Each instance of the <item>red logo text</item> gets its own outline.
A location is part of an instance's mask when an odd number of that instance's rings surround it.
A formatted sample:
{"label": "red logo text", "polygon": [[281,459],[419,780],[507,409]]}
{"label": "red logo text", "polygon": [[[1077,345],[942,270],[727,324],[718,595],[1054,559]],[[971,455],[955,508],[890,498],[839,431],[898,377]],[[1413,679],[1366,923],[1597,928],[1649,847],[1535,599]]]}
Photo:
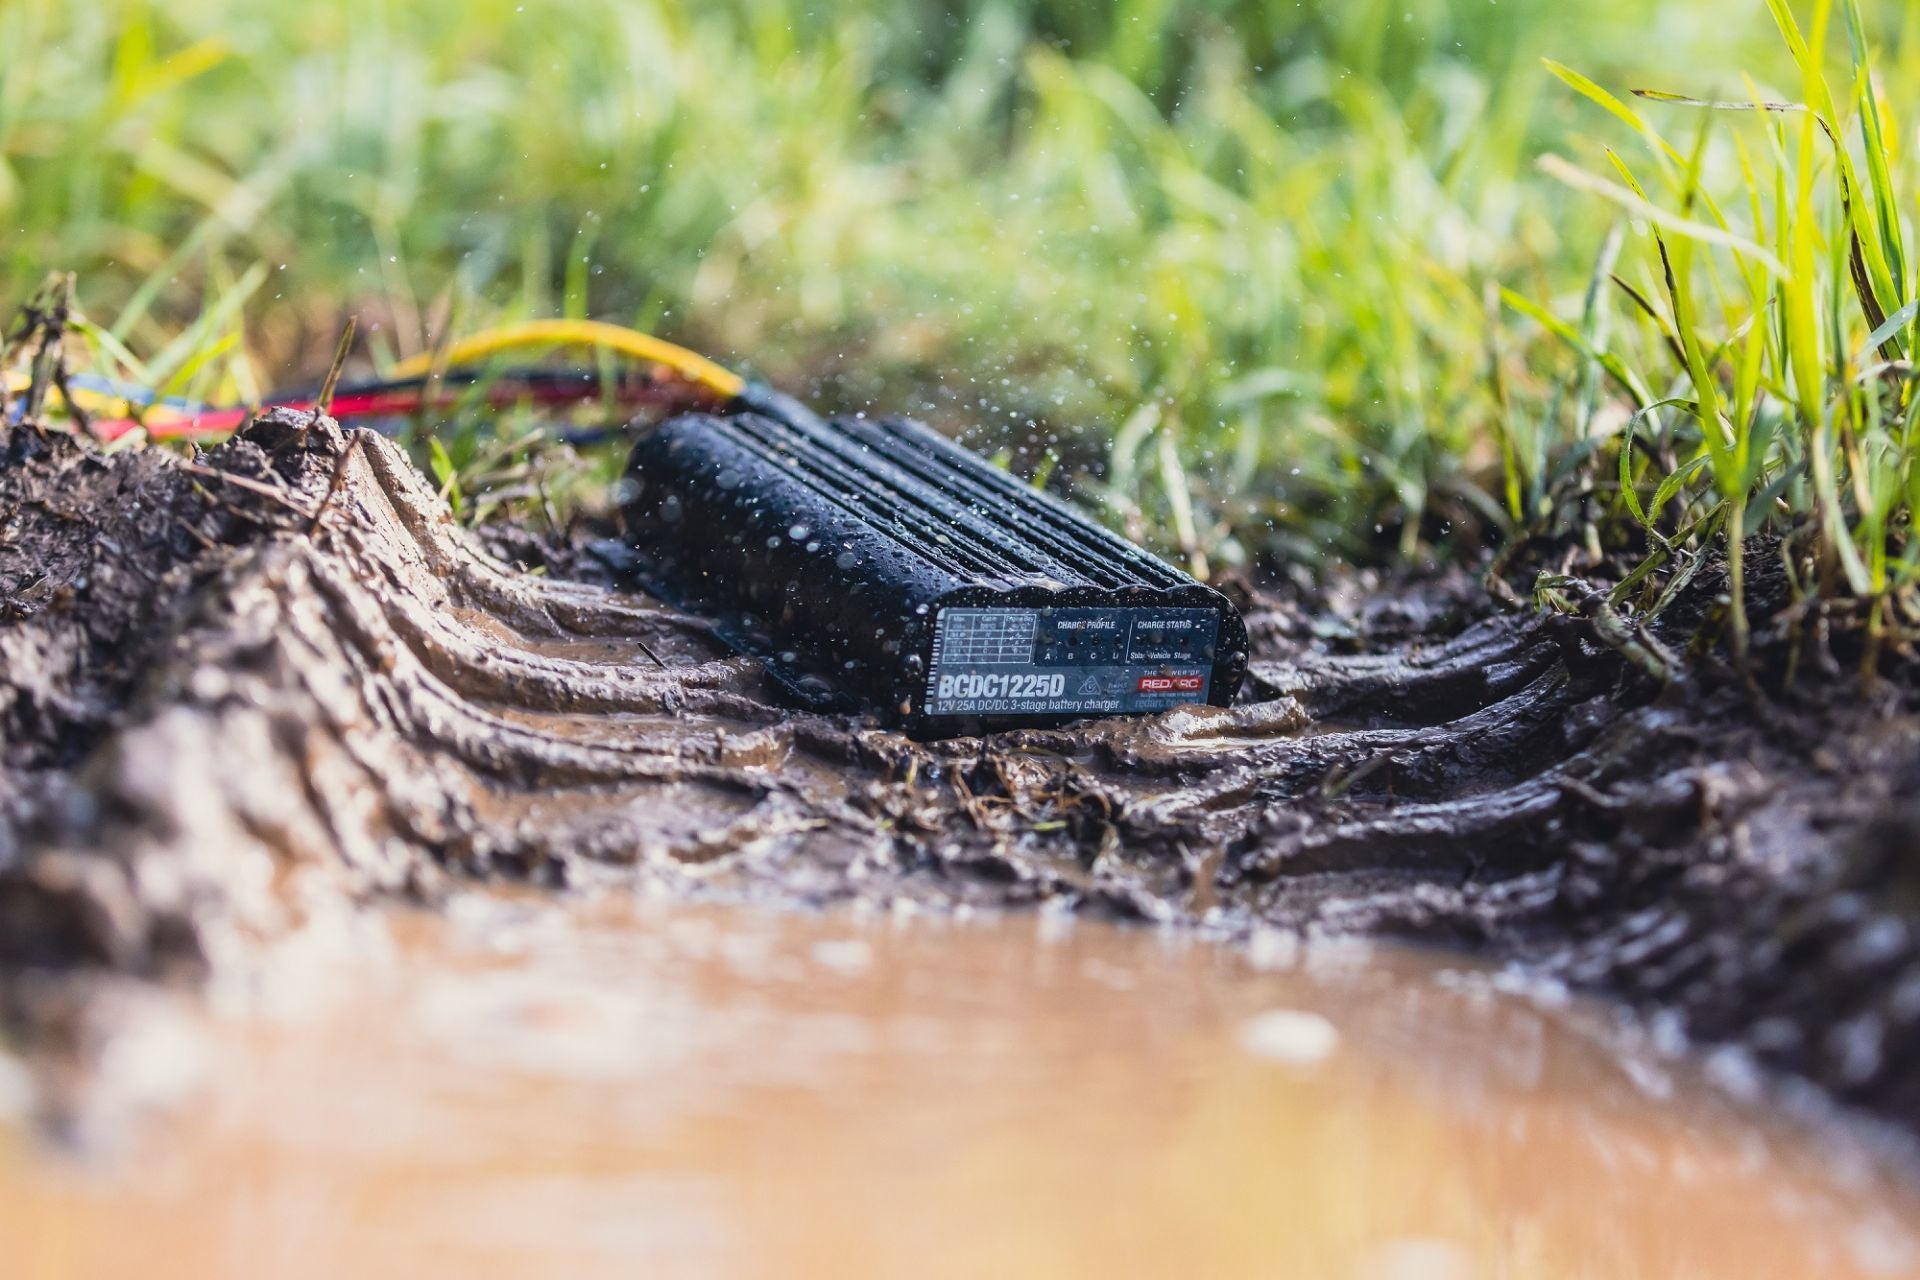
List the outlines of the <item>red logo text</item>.
{"label": "red logo text", "polygon": [[1176,676],[1144,676],[1139,678],[1136,691],[1144,693],[1199,692],[1204,685],[1204,677],[1197,675],[1180,675]]}

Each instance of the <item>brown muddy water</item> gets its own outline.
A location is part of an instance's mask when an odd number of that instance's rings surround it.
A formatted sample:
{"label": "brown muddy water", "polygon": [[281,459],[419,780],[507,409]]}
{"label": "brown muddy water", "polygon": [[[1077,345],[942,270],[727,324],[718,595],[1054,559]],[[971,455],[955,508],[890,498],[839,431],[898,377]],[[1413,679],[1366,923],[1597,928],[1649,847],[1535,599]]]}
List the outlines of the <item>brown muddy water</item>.
{"label": "brown muddy water", "polygon": [[129,1050],[141,1072],[195,1083],[122,1149],[84,1159],[51,1150],[16,1126],[0,1143],[0,1231],[7,1277],[748,1276],[1182,1274],[1445,1280],[1456,1277],[1831,1277],[1920,1275],[1920,1195],[1831,1124],[1819,1135],[1623,1038],[1603,1010],[1514,985],[1460,958],[1377,945],[1294,943],[1277,935],[1234,949],[1188,935],[1031,915],[958,919],[672,903],[627,897],[462,897],[446,914],[397,913],[325,941],[286,948],[263,974],[218,990],[186,1035],[157,1033]]}

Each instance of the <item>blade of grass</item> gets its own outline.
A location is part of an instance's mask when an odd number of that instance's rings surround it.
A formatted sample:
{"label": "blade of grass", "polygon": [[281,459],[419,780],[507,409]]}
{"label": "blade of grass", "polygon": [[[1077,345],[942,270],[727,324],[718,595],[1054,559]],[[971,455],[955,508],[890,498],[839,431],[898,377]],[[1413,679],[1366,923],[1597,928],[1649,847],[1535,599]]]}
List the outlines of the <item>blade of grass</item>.
{"label": "blade of grass", "polygon": [[1747,237],[1673,213],[1651,202],[1644,195],[1586,172],[1558,155],[1547,154],[1537,162],[1541,171],[1570,187],[1607,199],[1630,214],[1671,233],[1701,243],[1721,246],[1750,258],[1776,277],[1786,278],[1789,269],[1773,253]]}

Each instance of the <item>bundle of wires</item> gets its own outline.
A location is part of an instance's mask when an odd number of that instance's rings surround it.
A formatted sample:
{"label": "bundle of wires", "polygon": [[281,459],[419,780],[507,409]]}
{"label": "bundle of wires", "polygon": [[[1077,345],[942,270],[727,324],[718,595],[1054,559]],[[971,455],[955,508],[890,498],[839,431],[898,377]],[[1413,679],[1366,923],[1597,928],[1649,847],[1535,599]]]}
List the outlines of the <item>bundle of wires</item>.
{"label": "bundle of wires", "polygon": [[[498,408],[519,405],[558,407],[599,401],[627,412],[650,404],[666,410],[721,407],[741,395],[748,385],[740,376],[691,351],[634,330],[600,322],[555,320],[502,327],[452,344],[444,352],[404,361],[382,379],[336,386],[325,408],[341,421],[401,416],[478,401]],[[319,408],[319,391],[278,393],[255,406],[210,406],[156,396],[149,390],[90,375],[73,375],[66,382],[70,410],[95,438],[110,441],[142,429],[155,440],[198,440],[231,434],[263,407]],[[589,348],[638,361],[641,368],[609,377],[591,369],[524,366],[484,370],[476,366],[504,353],[534,349]],[[24,390],[24,379],[9,374],[9,396]]]}

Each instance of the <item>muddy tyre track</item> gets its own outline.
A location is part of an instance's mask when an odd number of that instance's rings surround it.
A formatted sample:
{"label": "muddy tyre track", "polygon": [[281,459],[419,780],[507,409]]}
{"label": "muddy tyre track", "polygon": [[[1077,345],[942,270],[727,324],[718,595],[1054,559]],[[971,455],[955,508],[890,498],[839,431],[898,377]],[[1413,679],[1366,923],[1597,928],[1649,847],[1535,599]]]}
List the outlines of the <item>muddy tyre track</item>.
{"label": "muddy tyre track", "polygon": [[91,985],[128,978],[194,981],[323,912],[398,894],[431,901],[450,877],[621,878],[785,900],[1061,905],[1243,933],[1260,927],[1386,931],[1457,941],[1678,1016],[1684,1026],[1919,1125],[1920,1100],[1905,1068],[1920,1052],[1920,903],[1913,865],[1920,736],[1904,695],[1758,707],[1745,689],[1701,675],[1659,689],[1580,618],[1504,613],[1460,583],[1388,589],[1329,629],[1320,602],[1247,597],[1256,658],[1241,705],[920,745],[861,720],[806,714],[698,622],[621,588],[577,548],[520,537],[492,539],[547,558],[537,571],[508,563],[457,524],[400,451],[379,436],[276,411],[192,462],[151,449],[104,456],[67,438],[14,427],[0,437],[0,984],[11,1024],[34,1043],[55,1044]]}

